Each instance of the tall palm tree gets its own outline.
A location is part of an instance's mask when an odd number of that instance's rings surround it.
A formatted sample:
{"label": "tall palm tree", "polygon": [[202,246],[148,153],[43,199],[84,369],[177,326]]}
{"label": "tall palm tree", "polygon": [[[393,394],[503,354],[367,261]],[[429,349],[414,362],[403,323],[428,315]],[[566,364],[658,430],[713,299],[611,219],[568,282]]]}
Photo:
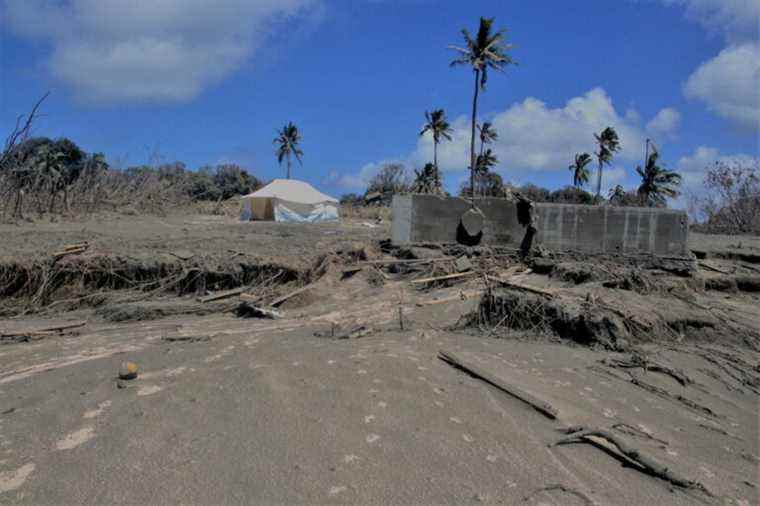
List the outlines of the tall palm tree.
{"label": "tall palm tree", "polygon": [[664,168],[658,165],[659,152],[654,148],[646,160],[644,170],[639,166],[636,167],[636,172],[642,177],[642,182],[637,191],[638,195],[650,206],[659,206],[664,205],[666,201],[666,197],[675,198],[680,194],[677,188],[680,184],[682,179],[681,175],[675,172]]}
{"label": "tall palm tree", "polygon": [[295,124],[288,122],[282,129],[278,131],[278,136],[274,139],[273,143],[278,145],[276,152],[279,164],[282,164],[283,159],[287,159],[287,179],[290,179],[291,169],[291,155],[295,157],[302,166],[302,160],[303,152],[300,148],[299,144],[302,139],[301,134]]}
{"label": "tall palm tree", "polygon": [[603,166],[610,164],[614,153],[618,152],[620,148],[620,143],[617,133],[613,127],[607,127],[599,134],[594,134],[595,139],[598,147],[598,151],[596,155],[598,162],[597,182],[596,197],[597,201],[600,199],[601,191],[602,176]]}
{"label": "tall palm tree", "polygon": [[498,134],[491,122],[484,122],[483,124],[477,126],[481,143],[480,150],[480,154],[482,155],[484,151],[484,147],[486,144],[490,144],[498,139]]}
{"label": "tall palm tree", "polygon": [[463,29],[462,34],[467,47],[449,46],[460,55],[451,62],[451,66],[467,65],[472,68],[474,75],[474,91],[472,107],[470,152],[471,188],[474,189],[474,179],[476,167],[475,142],[475,137],[478,95],[480,90],[485,90],[489,68],[502,72],[506,66],[517,63],[506,53],[513,45],[505,43],[505,30],[499,30],[493,34],[492,29],[494,18],[488,18],[480,17],[478,35],[473,39],[467,29]]}
{"label": "tall palm tree", "polygon": [[574,163],[569,166],[569,170],[573,172],[573,185],[580,189],[589,181],[590,175],[587,165],[591,162],[592,158],[590,154],[586,153],[576,153]]}
{"label": "tall palm tree", "polygon": [[434,159],[433,163],[435,170],[435,180],[440,183],[440,178],[437,160],[437,147],[443,138],[451,142],[452,138],[450,134],[453,130],[446,119],[444,109],[439,109],[431,112],[425,112],[425,116],[427,121],[419,135],[422,136],[429,131],[432,132],[434,144]]}

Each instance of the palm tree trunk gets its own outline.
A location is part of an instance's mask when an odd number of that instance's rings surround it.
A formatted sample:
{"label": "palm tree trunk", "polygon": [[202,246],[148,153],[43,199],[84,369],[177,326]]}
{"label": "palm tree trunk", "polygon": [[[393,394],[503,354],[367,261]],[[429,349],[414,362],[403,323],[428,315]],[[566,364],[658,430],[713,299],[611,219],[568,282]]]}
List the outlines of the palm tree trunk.
{"label": "palm tree trunk", "polygon": [[286,178],[289,179],[290,179],[291,167],[291,161],[290,154],[288,151],[287,156],[287,169]]}
{"label": "palm tree trunk", "polygon": [[475,183],[475,138],[476,126],[477,104],[479,89],[480,71],[476,69],[475,72],[475,86],[472,110],[471,133],[471,144],[470,148],[471,154],[471,163],[470,167],[471,175],[470,179],[471,181],[471,192],[472,204],[474,207]]}
{"label": "palm tree trunk", "polygon": [[437,147],[438,143],[434,138],[434,166],[436,167],[436,171],[438,167],[437,158]]}
{"label": "palm tree trunk", "polygon": [[601,190],[602,176],[603,164],[601,160],[599,162],[597,174],[597,179],[596,200],[599,201],[600,199]]}

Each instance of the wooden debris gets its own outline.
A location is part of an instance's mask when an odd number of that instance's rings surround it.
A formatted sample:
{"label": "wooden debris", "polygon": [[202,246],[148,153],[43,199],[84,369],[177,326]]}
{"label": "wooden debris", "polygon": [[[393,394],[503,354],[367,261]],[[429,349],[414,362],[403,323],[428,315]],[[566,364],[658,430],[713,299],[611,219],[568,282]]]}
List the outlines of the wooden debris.
{"label": "wooden debris", "polygon": [[372,329],[363,325],[358,325],[341,332],[336,330],[334,323],[330,331],[318,331],[314,332],[314,337],[337,339],[337,340],[356,339],[367,336],[372,333]]}
{"label": "wooden debris", "polygon": [[81,247],[69,249],[64,249],[64,250],[53,253],[53,256],[56,260],[64,257],[70,255],[80,254],[85,252],[89,248],[85,246],[86,247]]}
{"label": "wooden debris", "polygon": [[639,465],[646,473],[667,481],[672,484],[688,490],[697,490],[711,497],[713,496],[701,483],[686,479],[649,456],[642,454],[640,450],[630,445],[619,437],[606,430],[598,428],[589,428],[581,426],[577,426],[559,430],[570,435],[548,446],[552,447],[572,443],[589,443],[595,446],[600,446],[593,438],[600,438],[613,445],[627,459]]}
{"label": "wooden debris", "polygon": [[461,291],[458,295],[436,299],[428,301],[417,302],[415,306],[421,307],[440,304],[457,301],[462,301],[467,300],[472,297],[482,294],[484,290],[467,290],[465,291]]}
{"label": "wooden debris", "polygon": [[0,332],[0,342],[6,342],[10,343],[17,342],[26,342],[54,336],[59,335],[63,335],[70,332],[71,330],[85,326],[87,322],[72,323],[37,329],[22,330],[14,331]]}
{"label": "wooden debris", "polygon": [[715,266],[705,261],[699,261],[698,266],[706,269],[712,271],[717,272],[723,274],[732,274],[732,272]]}
{"label": "wooden debris", "polygon": [[262,298],[258,296],[253,294],[247,293],[241,293],[239,297],[240,300],[246,302],[259,302]]}
{"label": "wooden debris", "polygon": [[169,252],[171,255],[182,260],[187,260],[192,259],[195,255],[196,254],[191,251],[187,250],[177,250]]}
{"label": "wooden debris", "polygon": [[205,335],[201,336],[166,336],[162,337],[162,340],[168,342],[192,342],[190,343],[199,342],[203,342],[210,341],[212,337]]}
{"label": "wooden debris", "polygon": [[402,259],[380,260],[369,260],[356,262],[356,265],[383,265],[406,264],[421,264],[448,261],[456,261],[456,257],[441,257],[439,258],[417,259]]}
{"label": "wooden debris", "polygon": [[411,281],[412,284],[421,284],[433,282],[438,281],[454,279],[461,278],[473,275],[477,273],[473,271],[467,271],[469,272],[451,274],[414,280]]}
{"label": "wooden debris", "polygon": [[302,293],[313,287],[309,284],[295,290],[283,296],[276,299],[269,304],[272,307],[276,307],[280,305],[293,297]]}
{"label": "wooden debris", "polygon": [[494,282],[506,287],[522,290],[548,297],[554,297],[557,293],[556,291],[544,289],[526,284],[497,277],[486,275],[487,280]]}
{"label": "wooden debris", "polygon": [[198,302],[206,303],[229,298],[240,295],[246,291],[249,287],[244,287],[221,292],[207,296],[198,298]]}
{"label": "wooden debris", "polygon": [[546,402],[539,399],[517,387],[508,384],[503,380],[492,375],[484,370],[480,367],[451,352],[443,350],[439,352],[439,358],[444,361],[455,367],[463,370],[473,376],[484,381],[531,406],[538,411],[551,419],[556,419],[559,415],[558,410]]}
{"label": "wooden debris", "polygon": [[64,251],[81,249],[83,248],[87,249],[89,247],[89,243],[85,241],[80,243],[72,244],[64,246]]}
{"label": "wooden debris", "polygon": [[244,318],[259,318],[278,319],[282,317],[281,313],[273,309],[268,309],[256,306],[246,302],[242,302],[236,309],[236,316]]}

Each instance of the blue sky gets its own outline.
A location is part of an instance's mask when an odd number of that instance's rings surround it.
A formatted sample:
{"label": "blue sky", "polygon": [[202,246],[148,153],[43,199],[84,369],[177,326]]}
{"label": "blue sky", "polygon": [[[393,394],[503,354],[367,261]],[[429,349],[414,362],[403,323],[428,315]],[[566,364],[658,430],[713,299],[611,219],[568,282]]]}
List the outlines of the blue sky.
{"label": "blue sky", "polygon": [[476,29],[478,16],[496,17],[496,26],[506,28],[518,64],[503,75],[493,74],[480,101],[480,119],[493,120],[501,136],[494,148],[501,161],[498,171],[510,182],[532,182],[553,188],[571,183],[568,166],[575,152],[593,149],[593,132],[611,124],[621,133],[623,150],[606,177],[605,186],[635,185],[634,167],[642,161],[645,137],[654,138],[668,166],[685,172],[687,187],[696,188],[705,166],[720,159],[757,157],[760,116],[760,44],[757,33],[760,0],[581,0],[575,1],[313,0],[1,0],[0,127],[4,133],[46,90],[52,90],[35,133],[52,137],[67,136],[89,151],[103,151],[111,163],[126,166],[150,162],[158,152],[163,161],[183,160],[190,168],[223,162],[237,162],[265,180],[283,175],[272,152],[275,130],[291,120],[303,131],[304,166],[295,168],[295,175],[334,195],[358,190],[383,162],[401,161],[418,168],[432,156],[431,139],[418,137],[425,109],[444,108],[455,129],[455,140],[440,148],[440,161],[449,189],[454,190],[465,175],[472,74],[464,68],[448,68],[453,53],[446,46],[461,43],[460,28]]}

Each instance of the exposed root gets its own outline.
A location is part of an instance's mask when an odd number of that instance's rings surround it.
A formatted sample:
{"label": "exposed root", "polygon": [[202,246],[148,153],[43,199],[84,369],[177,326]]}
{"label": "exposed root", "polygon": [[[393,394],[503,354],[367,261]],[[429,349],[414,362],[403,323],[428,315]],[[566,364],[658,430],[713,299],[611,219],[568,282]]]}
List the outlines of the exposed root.
{"label": "exposed root", "polygon": [[589,428],[580,426],[559,430],[570,435],[549,445],[551,447],[567,444],[578,443],[587,443],[599,447],[599,443],[591,439],[594,437],[602,439],[613,445],[623,456],[619,459],[625,462],[629,461],[637,464],[638,469],[650,475],[666,481],[676,486],[689,491],[698,491],[708,496],[713,497],[707,488],[699,482],[687,479],[661,464],[651,457],[643,454],[638,448],[630,445],[619,437],[602,428]]}
{"label": "exposed root", "polygon": [[650,360],[638,353],[632,353],[628,360],[612,358],[603,359],[602,363],[610,367],[625,368],[625,369],[634,368],[642,368],[645,372],[650,371],[662,373],[671,377],[683,386],[695,385],[695,381],[689,377],[686,373],[678,369],[671,368],[667,366]]}

